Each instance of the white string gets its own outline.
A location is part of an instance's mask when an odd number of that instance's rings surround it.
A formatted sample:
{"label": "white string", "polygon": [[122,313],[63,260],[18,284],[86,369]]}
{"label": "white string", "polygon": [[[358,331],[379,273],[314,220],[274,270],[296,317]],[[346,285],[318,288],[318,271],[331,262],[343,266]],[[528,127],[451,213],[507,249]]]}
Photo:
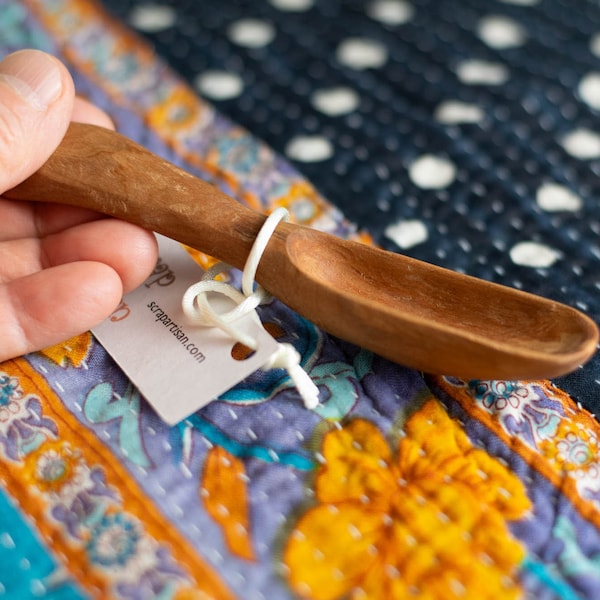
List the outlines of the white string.
{"label": "white string", "polygon": [[[221,273],[232,268],[225,263],[218,263],[204,273],[201,281],[189,287],[182,298],[183,313],[194,323],[198,325],[219,328],[235,340],[253,350],[258,348],[257,340],[234,325],[236,321],[247,314],[257,322],[261,323],[255,309],[270,298],[270,294],[260,285],[255,285],[254,278],[263,253],[272,235],[280,221],[289,219],[289,212],[283,208],[278,208],[269,215],[258,234],[247,259],[242,274],[242,293],[231,285],[214,279]],[[319,390],[301,365],[301,356],[290,343],[278,343],[277,350],[263,366],[264,369],[282,368],[286,370],[298,390],[307,408],[313,409],[319,404]],[[207,299],[210,292],[222,294],[231,299],[236,305],[233,309],[221,314],[217,313]]]}

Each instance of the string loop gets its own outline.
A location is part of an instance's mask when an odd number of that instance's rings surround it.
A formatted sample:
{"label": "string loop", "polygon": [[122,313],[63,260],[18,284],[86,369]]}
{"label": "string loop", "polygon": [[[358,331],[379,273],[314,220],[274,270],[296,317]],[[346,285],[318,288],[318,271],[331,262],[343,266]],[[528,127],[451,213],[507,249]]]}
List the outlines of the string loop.
{"label": "string loop", "polygon": [[[248,315],[260,324],[256,308],[270,299],[271,295],[261,286],[255,283],[254,279],[263,253],[272,235],[280,221],[289,219],[289,212],[283,208],[278,208],[269,215],[258,234],[242,271],[242,292],[231,285],[215,279],[218,275],[231,269],[230,265],[220,262],[205,272],[201,280],[188,288],[182,299],[183,311],[190,321],[200,326],[217,327],[238,342],[253,350],[257,349],[257,340],[234,325],[242,317]],[[278,343],[277,350],[262,368],[266,369],[281,368],[286,370],[298,390],[307,408],[313,409],[319,404],[319,390],[301,364],[301,356],[290,343]],[[209,302],[208,296],[210,292],[222,294],[232,300],[235,304],[234,308],[224,313],[217,313]]]}

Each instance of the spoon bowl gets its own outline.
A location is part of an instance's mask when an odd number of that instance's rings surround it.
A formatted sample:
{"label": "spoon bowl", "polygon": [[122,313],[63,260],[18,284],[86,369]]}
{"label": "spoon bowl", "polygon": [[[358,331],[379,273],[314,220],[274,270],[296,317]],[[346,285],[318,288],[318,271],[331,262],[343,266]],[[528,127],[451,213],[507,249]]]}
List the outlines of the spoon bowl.
{"label": "spoon bowl", "polygon": [[[452,374],[469,378],[514,379],[548,378],[563,373],[586,360],[596,347],[597,326],[574,309],[540,297],[464,275],[402,256],[338,239],[324,243],[314,233],[298,229],[289,234],[286,244],[289,258],[298,270],[296,278],[302,288],[302,309],[315,315],[313,321],[341,338],[348,337],[346,329],[350,327],[360,330],[363,337],[361,344],[384,356],[427,372]],[[343,320],[322,317],[320,288],[324,280],[338,293],[329,295],[331,315],[344,315]]]}
{"label": "spoon bowl", "polygon": [[[431,373],[471,378],[502,379],[526,379],[549,378],[567,373],[590,358],[598,344],[598,330],[594,322],[579,311],[555,301],[465,275],[424,262],[297,225],[280,223],[264,251],[255,280],[285,304],[328,332],[402,364]],[[59,148],[39,171],[3,196],[11,198],[82,206],[152,229],[241,269],[266,216],[239,204],[212,185],[197,178],[148,151],[120,134],[90,125],[72,124]]]}

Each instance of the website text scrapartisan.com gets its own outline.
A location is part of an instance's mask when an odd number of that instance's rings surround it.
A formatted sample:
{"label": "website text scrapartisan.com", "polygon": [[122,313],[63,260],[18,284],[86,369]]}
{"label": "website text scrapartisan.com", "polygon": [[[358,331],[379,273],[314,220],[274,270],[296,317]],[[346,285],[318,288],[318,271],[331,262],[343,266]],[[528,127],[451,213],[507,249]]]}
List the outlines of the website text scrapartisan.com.
{"label": "website text scrapartisan.com", "polygon": [[163,326],[169,330],[172,334],[195,360],[200,363],[204,361],[206,357],[195,344],[189,338],[176,322],[174,322],[164,310],[156,302],[152,301],[147,304],[147,308],[155,315],[155,322],[162,323]]}

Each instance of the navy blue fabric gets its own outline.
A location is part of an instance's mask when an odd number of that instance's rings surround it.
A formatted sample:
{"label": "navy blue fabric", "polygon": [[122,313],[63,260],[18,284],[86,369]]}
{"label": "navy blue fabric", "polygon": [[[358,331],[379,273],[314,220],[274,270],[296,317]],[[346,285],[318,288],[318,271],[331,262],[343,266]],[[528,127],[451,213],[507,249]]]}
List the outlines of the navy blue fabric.
{"label": "navy blue fabric", "polygon": [[[209,99],[221,111],[282,153],[297,135],[320,135],[331,141],[334,153],[323,161],[294,163],[330,201],[386,248],[496,282],[514,286],[576,306],[600,322],[599,216],[600,186],[600,158],[580,159],[567,152],[561,140],[575,128],[600,132],[599,111],[579,95],[577,86],[588,73],[600,70],[600,58],[590,48],[592,38],[600,29],[600,4],[589,0],[543,0],[539,2],[502,2],[491,0],[413,0],[411,18],[394,26],[368,16],[369,3],[360,1],[318,0],[305,10],[286,11],[265,0],[173,0],[161,3],[175,9],[177,17],[173,25],[155,32],[142,32],[171,66],[193,84],[200,73],[216,69],[236,73],[243,83],[243,94],[228,99]],[[555,382],[593,412],[600,410],[600,360],[596,357],[583,368]],[[410,165],[424,153],[445,157],[457,168],[453,182],[441,189],[425,189],[410,178]],[[387,58],[382,66],[358,69],[342,64],[336,54],[340,44],[349,37],[376,40],[386,48]],[[316,109],[311,99],[316,88],[346,86],[358,92],[361,104],[350,114],[332,117]],[[482,19],[491,15],[511,18],[526,34],[526,42],[507,48],[489,46],[477,31]],[[250,49],[230,40],[230,26],[239,19],[252,17],[272,23],[276,36],[265,46]],[[571,190],[582,202],[578,210],[547,212],[536,203],[537,189],[551,181]],[[492,85],[465,83],[458,75],[460,64],[473,59],[504,65],[507,81]],[[511,259],[510,249],[526,240],[554,249],[561,257],[548,267],[523,266]],[[438,121],[435,111],[448,99],[478,106],[483,116],[478,122],[450,124]],[[402,248],[385,233],[390,223],[419,220],[430,234],[420,243]],[[107,8],[126,22],[140,3],[135,0],[103,0]]]}

